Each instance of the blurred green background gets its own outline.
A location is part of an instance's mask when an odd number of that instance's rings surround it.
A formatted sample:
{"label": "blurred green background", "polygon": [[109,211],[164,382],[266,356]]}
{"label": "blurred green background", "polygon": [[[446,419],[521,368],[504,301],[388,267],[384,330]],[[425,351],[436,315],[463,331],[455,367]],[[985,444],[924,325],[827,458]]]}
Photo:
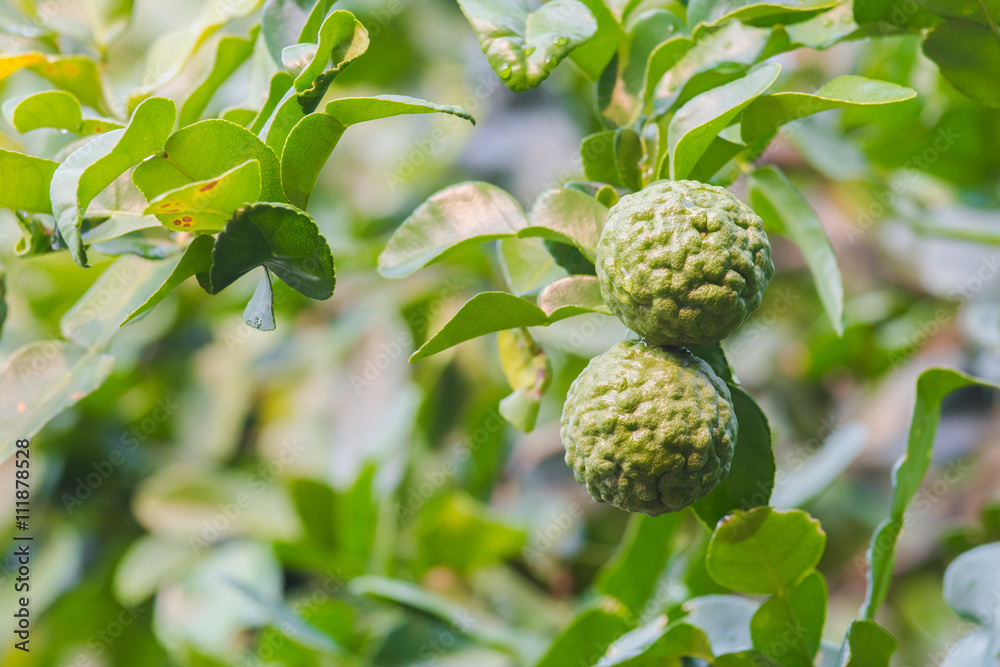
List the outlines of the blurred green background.
{"label": "blurred green background", "polygon": [[[618,320],[593,314],[532,332],[550,350],[556,375],[535,431],[525,435],[505,424],[496,407],[509,390],[497,360],[494,337],[481,338],[411,366],[406,358],[474,293],[504,287],[494,247],[466,251],[402,281],[385,281],[373,269],[389,234],[429,193],[461,180],[487,180],[509,190],[527,208],[542,190],[582,174],[578,141],[598,129],[593,87],[567,60],[540,89],[514,96],[493,75],[457,5],[449,0],[345,0],[337,6],[355,12],[373,37],[368,54],[339,78],[329,96],[403,94],[465,107],[478,118],[477,128],[449,116],[406,117],[351,127],[323,172],[309,211],[334,250],[339,284],[330,302],[310,302],[276,281],[277,331],[263,334],[245,325],[240,314],[256,283],[248,277],[211,299],[191,281],[149,315],[121,330],[111,345],[115,370],[100,389],[54,419],[32,442],[34,624],[30,657],[11,649],[12,617],[0,616],[0,661],[5,665],[111,666],[196,665],[512,665],[537,655],[593,594],[591,586],[626,533],[629,515],[592,501],[563,462],[557,420],[568,385],[589,359],[623,337]],[[738,375],[772,421],[779,472],[773,505],[801,505],[821,521],[829,541],[820,568],[829,581],[831,606],[825,636],[839,643],[864,596],[864,548],[890,503],[890,467],[903,449],[917,374],[929,365],[948,364],[997,382],[1000,378],[1000,115],[955,93],[920,51],[918,36],[897,36],[781,55],[783,87],[808,90],[839,74],[852,73],[911,86],[920,96],[889,111],[830,112],[791,125],[760,161],[780,164],[819,213],[844,273],[848,327],[841,339],[830,329],[801,256],[789,242],[772,237],[777,274],[760,309],[725,346]],[[950,559],[973,544],[1000,540],[1000,416],[996,394],[976,389],[957,392],[946,401],[933,464],[899,544],[895,582],[881,621],[900,641],[896,665],[930,665],[968,629],[941,600],[941,576]],[[6,269],[10,313],[0,343],[0,360],[27,342],[59,336],[58,321],[111,261],[94,255],[94,268],[81,270],[62,252],[23,261],[12,252],[20,233],[11,214],[0,214],[0,259]],[[137,85],[143,49],[160,33],[190,24],[199,3],[138,1],[131,30],[108,52],[108,77],[121,93]],[[666,571],[635,574],[664,582],[653,617],[693,592],[715,592],[698,561],[707,530],[689,516]],[[216,113],[254,91],[248,75],[235,77],[211,103]],[[180,99],[207,63],[198,57],[162,94]],[[37,80],[20,73],[0,83],[5,98],[39,89]],[[13,493],[0,494],[0,533],[13,536]],[[0,572],[0,607],[13,609],[10,558]],[[5,126],[0,145],[11,149],[60,137],[21,137]],[[75,2],[53,2],[53,15],[73,18]],[[13,488],[13,460],[0,467],[4,490]],[[16,36],[4,35],[0,51],[18,49]],[[250,20],[226,29],[244,35]]]}

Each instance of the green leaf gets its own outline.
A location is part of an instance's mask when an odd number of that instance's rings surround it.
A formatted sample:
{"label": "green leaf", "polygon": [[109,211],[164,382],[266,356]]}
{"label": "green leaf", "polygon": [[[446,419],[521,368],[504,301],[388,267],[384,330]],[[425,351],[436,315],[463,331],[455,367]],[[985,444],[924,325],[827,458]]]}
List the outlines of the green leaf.
{"label": "green leaf", "polygon": [[643,149],[642,142],[637,132],[629,128],[622,128],[615,134],[615,148],[616,166],[619,178],[629,190],[637,191],[642,188],[642,173],[640,162],[643,157]]}
{"label": "green leaf", "polygon": [[262,26],[261,31],[264,42],[274,62],[280,65],[282,51],[285,47],[303,41],[311,42],[316,40],[316,33],[301,40],[304,28],[314,8],[323,12],[323,18],[333,1],[327,0],[317,3],[317,0],[267,0],[262,11]]}
{"label": "green leaf", "polygon": [[263,0],[206,0],[201,6],[201,13],[192,25],[179,31],[163,34],[154,41],[146,51],[141,85],[130,94],[128,105],[130,110],[160,87],[177,77],[185,67],[195,52],[222,26],[231,20],[247,16],[259,7]]}
{"label": "green leaf", "polygon": [[551,381],[552,370],[546,354],[524,328],[500,331],[497,338],[501,366],[509,385],[515,391],[500,402],[499,409],[502,416],[511,424],[522,431],[529,432],[534,429],[542,397]]}
{"label": "green leaf", "polygon": [[260,197],[262,201],[285,202],[280,183],[280,167],[276,155],[251,131],[234,123],[220,119],[208,119],[183,127],[169,136],[160,153],[138,165],[132,175],[133,182],[147,200],[152,200],[166,192],[199,182],[215,179],[250,160],[257,160],[260,164],[261,186]]}
{"label": "green leaf", "polygon": [[730,384],[729,387],[739,428],[729,475],[711,492],[694,505],[695,512],[711,528],[727,515],[738,510],[746,511],[752,508],[767,505],[773,488],[776,469],[770,428],[766,416],[751,395],[738,386]]}
{"label": "green leaf", "polygon": [[123,326],[130,321],[150,310],[161,302],[182,283],[189,278],[210,269],[212,262],[212,251],[214,244],[214,238],[207,236],[196,236],[179,257],[167,277],[152,294],[126,317],[118,326]]}
{"label": "green leaf", "polygon": [[813,571],[784,595],[776,596],[764,602],[755,613],[750,626],[754,647],[758,652],[781,661],[787,667],[812,667],[814,658],[819,648],[826,612],[827,592],[825,581],[820,573]]}
{"label": "green leaf", "polygon": [[433,501],[420,512],[416,534],[422,558],[427,566],[445,565],[464,572],[477,568],[502,562],[520,552],[526,541],[525,533],[507,525],[499,514],[488,505],[461,492],[454,492]]}
{"label": "green leaf", "polygon": [[25,68],[46,79],[57,88],[71,93],[79,100],[103,114],[108,115],[110,111],[104,97],[102,85],[96,63],[88,57],[73,55],[50,55],[37,52],[28,52],[5,56],[0,55],[0,82],[15,71]]}
{"label": "green leaf", "polygon": [[816,566],[824,549],[826,538],[817,521],[804,512],[797,510],[774,510],[768,507],[759,507],[747,512],[737,511],[719,523],[710,541],[706,563],[709,573],[717,583],[731,589],[752,594],[785,594],[800,581]]}
{"label": "green leaf", "polygon": [[105,217],[86,217],[86,222],[92,226],[82,235],[83,242],[88,245],[98,244],[113,240],[132,233],[158,227],[159,223],[156,219],[150,216],[143,216],[118,213]]}
{"label": "green leaf", "polygon": [[482,50],[491,66],[507,87],[516,92],[521,92],[538,86],[567,55],[594,35],[598,29],[598,23],[585,4],[576,0],[551,0],[532,13],[526,0],[459,0],[459,5],[476,33]]}
{"label": "green leaf", "polygon": [[938,65],[943,77],[957,89],[977,102],[995,108],[1000,107],[1000,89],[996,84],[996,72],[1000,70],[1000,35],[995,22],[989,27],[968,20],[952,19],[943,22],[931,30],[923,44],[924,54]]}
{"label": "green leaf", "polygon": [[537,236],[574,245],[592,262],[596,259],[596,248],[608,214],[608,209],[594,198],[576,190],[558,188],[544,192],[538,197],[528,216],[528,226],[517,231],[518,236],[523,237]]}
{"label": "green leaf", "polygon": [[855,620],[850,627],[838,660],[838,667],[889,667],[891,656],[897,648],[897,642],[889,633],[874,622],[869,620]]}
{"label": "green leaf", "polygon": [[770,25],[778,23],[792,23],[810,18],[836,6],[840,0],[753,0],[691,0],[688,7],[688,24],[693,27],[699,24],[713,25],[731,19],[735,19],[755,25]]}
{"label": "green leaf", "polygon": [[20,153],[0,149],[0,173],[4,174],[0,182],[0,206],[6,208],[41,213],[52,213],[49,191],[53,174],[60,165],[56,162]]}
{"label": "green leaf", "polygon": [[719,656],[749,650],[753,647],[750,631],[751,620],[760,606],[756,603],[741,597],[730,595],[708,595],[691,599],[684,603],[683,607],[688,613],[684,618],[685,622],[700,628],[704,631],[710,640],[714,654]]}
{"label": "green leaf", "polygon": [[[296,45],[289,48],[295,49],[304,47],[309,49],[308,57],[303,65],[290,72],[294,77],[294,87],[304,98],[315,98],[317,103],[325,92],[327,87],[336,75],[367,50],[369,43],[367,30],[350,12],[339,10],[330,14],[323,22],[318,35],[318,45]],[[283,62],[288,49],[282,55]],[[332,60],[332,67],[328,67]]]}
{"label": "green leaf", "polygon": [[218,90],[252,54],[261,27],[255,26],[251,30],[248,38],[229,36],[222,38],[217,45],[215,57],[211,67],[201,79],[182,105],[179,113],[178,124],[181,127],[194,123],[200,119],[212,97]]}
{"label": "green leaf", "polygon": [[[694,40],[689,37],[680,35],[667,40],[656,46],[650,54],[648,60],[642,90],[642,97],[645,103],[651,101],[654,95],[657,85],[668,71],[681,62],[695,44]],[[688,63],[694,62],[690,57]]]}
{"label": "green leaf", "polygon": [[550,283],[567,276],[566,270],[559,266],[546,248],[544,240],[538,238],[503,238],[498,243],[501,265],[509,290],[519,296],[534,294]]}
{"label": "green leaf", "polygon": [[546,287],[540,294],[538,300],[538,306],[545,314],[551,318],[555,315],[559,320],[572,315],[591,313],[599,313],[611,316],[613,314],[602,298],[598,281],[595,276],[574,275],[557,280]]}
{"label": "green leaf", "polygon": [[954,612],[963,618],[984,626],[1000,629],[1000,614],[995,603],[1000,595],[1000,570],[995,566],[1000,560],[1000,542],[994,542],[970,550],[962,554],[949,565],[945,573],[943,585],[943,597]]}
{"label": "green leaf", "polygon": [[327,102],[323,113],[311,113],[298,122],[289,134],[282,149],[281,166],[282,187],[289,202],[304,210],[317,180],[320,171],[336,146],[347,127],[357,123],[402,115],[434,113],[446,113],[465,119],[475,124],[474,118],[465,110],[455,106],[434,104],[417,98],[387,95],[374,97],[342,98]]}
{"label": "green leaf", "polygon": [[569,624],[554,640],[535,667],[564,667],[568,665],[593,665],[616,639],[631,628],[625,609],[621,605],[605,603],[598,606],[589,606],[579,612]]}
{"label": "green leaf", "polygon": [[618,20],[608,7],[603,0],[580,0],[587,6],[597,23],[597,30],[593,36],[570,53],[570,58],[584,73],[591,81],[597,81],[616,52],[620,43],[624,37],[624,32]]}
{"label": "green leaf", "polygon": [[589,180],[604,183],[608,183],[621,187],[625,187],[619,176],[614,149],[616,132],[612,131],[606,131],[587,136],[582,142],[580,151],[583,164],[585,177]]}
{"label": "green leaf", "polygon": [[52,128],[64,130],[81,136],[85,136],[122,128],[121,124],[111,120],[100,118],[83,120],[80,102],[73,94],[63,91],[55,90],[42,92],[9,101],[3,105],[4,114],[15,129],[21,134],[42,128]]}
{"label": "green leaf", "polygon": [[549,323],[549,319],[539,307],[529,301],[504,292],[483,292],[470,299],[440,331],[431,338],[410,357],[410,362],[418,361],[461,343],[487,334],[509,329],[531,326],[543,326]]}
{"label": "green leaf", "polygon": [[193,232],[216,231],[223,228],[239,207],[257,201],[261,190],[261,171],[259,161],[254,158],[212,179],[194,182],[163,193],[152,199],[143,213],[153,215],[168,229]]}
{"label": "green leaf", "polygon": [[759,67],[742,78],[696,96],[686,103],[671,119],[668,130],[668,155],[671,178],[675,180],[686,178],[716,137],[738,113],[769,88],[777,78],[781,68],[777,63],[770,63]]}
{"label": "green leaf", "polygon": [[[647,90],[652,90],[654,118],[664,115],[683,94],[689,96],[686,91],[698,79],[698,75],[723,65],[729,69],[738,71],[756,62],[766,47],[771,30],[747,26],[738,21],[729,21],[713,32],[699,34],[696,43],[687,49],[682,42],[671,48],[684,52],[679,61],[667,70],[660,64],[655,66],[656,71],[666,71],[661,78],[654,78],[652,70],[647,84]],[[669,61],[675,54],[668,52],[664,57]]]}
{"label": "green leaf", "polygon": [[864,619],[873,620],[887,593],[892,578],[895,543],[904,524],[907,507],[918,491],[931,462],[935,435],[941,413],[941,402],[948,394],[963,387],[978,386],[1000,389],[998,385],[947,368],[932,368],[923,372],[917,380],[915,405],[909,432],[906,452],[895,465],[892,476],[895,489],[889,519],[882,522],[873,535],[866,557],[869,565],[867,595],[861,612]]}
{"label": "green leaf", "polygon": [[16,438],[30,438],[55,416],[98,388],[110,374],[113,364],[113,357],[65,341],[50,340],[29,343],[14,351],[0,370],[0,420],[4,425],[4,431],[0,439],[0,461],[5,461],[14,454]]}
{"label": "green leaf", "polygon": [[814,93],[788,92],[770,94],[757,98],[746,107],[741,118],[741,135],[744,142],[749,143],[768,136],[784,124],[809,115],[832,109],[895,104],[915,97],[917,91],[888,82],[874,80],[859,76],[845,75],[832,80],[825,84]]}
{"label": "green leaf", "polygon": [[154,152],[162,148],[173,126],[176,114],[174,103],[167,98],[151,98],[137,107],[126,128],[101,135],[71,153],[55,171],[50,186],[52,209],[58,229],[76,262],[82,266],[88,266],[80,230],[83,215],[92,200],[126,171]]}
{"label": "green leaf", "polygon": [[684,513],[672,513],[653,518],[639,513],[630,515],[628,526],[614,556],[598,574],[595,580],[595,588],[602,593],[617,598],[629,609],[641,610],[656,590],[658,574],[662,572],[673,552],[673,540],[684,519]]}
{"label": "green leaf", "polygon": [[243,314],[244,323],[260,331],[273,331],[275,327],[273,297],[270,274],[265,266],[263,276],[246,307]]}
{"label": "green leaf", "polygon": [[214,295],[257,266],[265,266],[292,288],[309,298],[323,300],[331,298],[335,285],[334,261],[327,242],[320,234],[315,222],[305,213],[285,204],[258,203],[239,209],[217,238],[213,252],[213,262],[209,276],[210,292]]}
{"label": "green leaf", "polygon": [[701,629],[683,622],[668,624],[665,615],[622,636],[611,645],[603,658],[597,663],[597,667],[653,667],[664,664],[666,658],[688,657],[712,660],[713,656],[709,639]]}
{"label": "green leaf", "polygon": [[754,210],[762,219],[768,232],[780,234],[789,238],[798,246],[809,268],[825,311],[837,335],[842,337],[844,330],[844,293],[842,280],[833,248],[814,210],[777,167],[768,166],[751,172],[749,176],[749,199]]}
{"label": "green leaf", "polygon": [[523,211],[515,200],[501,188],[482,182],[466,182],[445,189],[433,195],[416,209],[395,232],[378,259],[378,272],[386,278],[402,278],[440,259],[447,254],[467,246],[512,236],[527,225]]}

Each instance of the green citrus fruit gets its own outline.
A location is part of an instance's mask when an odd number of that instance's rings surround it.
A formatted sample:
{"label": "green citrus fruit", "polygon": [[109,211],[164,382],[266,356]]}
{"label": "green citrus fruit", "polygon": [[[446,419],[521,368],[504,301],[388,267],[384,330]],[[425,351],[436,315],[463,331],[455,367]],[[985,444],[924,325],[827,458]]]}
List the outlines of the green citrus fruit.
{"label": "green citrus fruit", "polygon": [[668,347],[651,347],[640,341],[625,340],[593,359],[572,384],[562,413],[561,437],[566,450],[566,462],[593,497],[627,511],[642,512],[651,516],[682,510],[708,494],[728,474],[737,435],[737,422],[728,387],[705,362],[683,349]]}
{"label": "green citrus fruit", "polygon": [[774,273],[769,244],[760,217],[727,190],[693,181],[656,181],[637,193],[622,197],[611,210],[597,248],[597,275],[604,300],[626,325],[654,345],[686,346],[720,341],[736,330],[761,303],[762,296]]}

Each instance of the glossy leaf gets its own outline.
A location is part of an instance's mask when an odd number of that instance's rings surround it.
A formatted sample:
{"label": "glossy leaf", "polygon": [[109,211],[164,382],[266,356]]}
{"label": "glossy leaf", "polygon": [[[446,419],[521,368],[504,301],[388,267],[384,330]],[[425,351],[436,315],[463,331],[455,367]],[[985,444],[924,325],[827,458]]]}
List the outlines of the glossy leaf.
{"label": "glossy leaf", "polygon": [[256,159],[248,161],[212,179],[194,182],[163,193],[150,201],[143,213],[155,215],[162,225],[172,230],[197,232],[206,231],[216,231],[223,228],[239,207],[257,201],[261,190],[261,175],[260,164]]}
{"label": "glossy leaf", "polygon": [[248,38],[232,36],[223,37],[218,43],[214,60],[211,67],[199,81],[197,85],[181,106],[178,118],[178,125],[182,127],[198,121],[216,92],[250,56],[255,45],[260,28],[256,26],[251,30]]}
{"label": "glossy leaf", "polygon": [[544,241],[539,238],[505,238],[498,242],[499,254],[501,265],[509,290],[519,296],[534,294],[554,281],[567,276],[566,270],[557,264],[546,248]]}
{"label": "glossy leaf", "polygon": [[537,236],[577,246],[592,263],[596,257],[596,248],[608,214],[608,209],[594,198],[578,191],[564,188],[549,190],[538,197],[528,216],[528,226],[516,232],[522,237]]}
{"label": "glossy leaf", "polygon": [[112,131],[99,136],[70,154],[54,173],[50,186],[50,196],[57,227],[76,262],[82,266],[88,266],[80,231],[83,215],[92,200],[120,176],[143,159],[162,148],[173,126],[176,114],[174,103],[166,98],[151,98],[138,106],[125,129]]}
{"label": "glossy leaf", "polygon": [[616,158],[614,147],[616,133],[612,131],[606,131],[585,137],[581,145],[581,154],[585,176],[589,180],[624,187],[624,183],[621,181],[616,164]]}
{"label": "glossy leaf", "polygon": [[258,137],[246,128],[221,119],[207,119],[182,128],[172,134],[162,147],[162,152],[137,166],[132,175],[133,182],[147,200],[151,201],[166,192],[199,182],[212,180],[251,160],[259,161],[261,180],[260,200],[272,202],[285,202],[280,185],[280,167],[277,157]]}
{"label": "glossy leaf", "polygon": [[740,79],[705,92],[691,99],[671,119],[668,130],[668,156],[670,177],[675,180],[686,178],[711,143],[736,115],[771,86],[780,72],[780,65],[772,63],[759,67]]}
{"label": "glossy leaf", "polygon": [[679,64],[695,43],[690,37],[679,35],[657,45],[649,55],[643,82],[642,95],[644,101],[648,102],[652,99],[657,85],[668,71]]}
{"label": "glossy leaf", "polygon": [[282,187],[288,200],[301,209],[305,209],[321,169],[333,151],[347,127],[356,123],[403,115],[432,113],[436,112],[450,114],[475,123],[474,118],[464,109],[448,105],[438,105],[415,98],[388,95],[365,98],[340,98],[327,103],[323,112],[310,114],[299,121],[289,134],[284,145],[281,160]]}
{"label": "glossy leaf", "polygon": [[825,619],[827,602],[827,590],[823,576],[814,570],[784,595],[774,597],[764,602],[755,613],[750,626],[754,648],[760,653],[779,660],[787,667],[812,667],[814,658],[818,651]]}
{"label": "glossy leaf", "polygon": [[0,438],[0,461],[5,461],[13,455],[16,438],[31,438],[52,418],[94,391],[103,383],[112,370],[113,358],[109,355],[94,351],[67,341],[48,340],[29,343],[14,351],[0,370],[0,420],[5,426]]}
{"label": "glossy leaf", "polygon": [[83,242],[88,245],[103,243],[136,232],[158,227],[160,223],[153,217],[117,213],[104,217],[89,217],[85,219],[91,226],[82,236]]}
{"label": "glossy leaf", "polygon": [[602,298],[598,281],[595,276],[574,275],[557,280],[546,287],[540,294],[538,300],[538,306],[548,317],[558,313],[561,319],[572,314],[601,313],[609,316],[613,314]]}
{"label": "glossy leaf", "polygon": [[653,518],[639,513],[630,515],[628,526],[615,555],[598,574],[595,581],[595,588],[603,594],[615,597],[631,610],[641,610],[656,590],[658,575],[665,567],[673,552],[673,540],[684,519],[684,513],[672,513]]}
{"label": "glossy leaf", "polygon": [[700,24],[713,25],[729,19],[735,19],[755,25],[770,25],[776,23],[792,23],[810,18],[837,5],[839,0],[750,0],[691,0],[688,7],[688,25],[693,26]]}
{"label": "glossy leaf", "polygon": [[0,149],[0,173],[4,174],[0,182],[0,207],[39,213],[52,213],[49,190],[50,183],[59,163],[45,159],[11,151]]}
{"label": "glossy leaf", "polygon": [[579,67],[590,80],[597,81],[616,52],[620,43],[624,37],[624,32],[618,20],[608,7],[604,0],[580,0],[587,7],[597,22],[597,30],[592,37],[572,51],[569,56],[575,65]]}
{"label": "glossy leaf", "polygon": [[577,0],[551,0],[532,13],[526,0],[459,0],[459,5],[476,33],[482,50],[491,66],[507,87],[516,92],[521,92],[538,86],[567,55],[594,35],[598,29],[598,23],[585,4]]}
{"label": "glossy leaf", "polygon": [[240,209],[217,237],[213,253],[213,262],[209,277],[210,293],[217,293],[254,268],[265,266],[292,288],[312,299],[325,300],[332,296],[335,285],[334,261],[327,242],[320,234],[315,222],[305,213],[288,205],[269,203],[257,203]]}
{"label": "glossy leaf", "polygon": [[779,169],[772,165],[753,171],[749,176],[749,197],[752,208],[761,217],[768,232],[780,234],[789,238],[798,246],[810,270],[826,314],[838,336],[842,336],[844,331],[844,293],[842,280],[834,250],[817,215],[808,203]]}
{"label": "glossy leaf", "polygon": [[524,328],[500,331],[497,338],[501,367],[513,393],[502,400],[499,405],[500,414],[511,424],[522,431],[529,432],[534,429],[542,396],[551,381],[552,369],[545,352]]}
{"label": "glossy leaf", "polygon": [[873,535],[866,555],[869,567],[866,599],[861,612],[864,619],[872,621],[886,597],[893,573],[895,545],[903,526],[907,507],[919,489],[930,465],[933,453],[934,439],[941,413],[941,402],[948,394],[963,387],[978,386],[1000,389],[997,385],[951,369],[933,367],[923,372],[917,380],[916,399],[908,437],[906,453],[897,461],[892,474],[894,489],[890,517],[881,523]]}
{"label": "glossy leaf", "polygon": [[818,522],[802,511],[794,510],[781,511],[765,507],[759,507],[748,512],[737,511],[720,522],[716,528],[709,545],[706,563],[709,573],[717,583],[731,589],[752,594],[785,594],[808,574],[817,564],[825,546],[826,537]]}
{"label": "glossy leaf", "polygon": [[[306,61],[297,73],[290,71],[294,77],[294,88],[301,95],[300,99],[314,99],[317,104],[332,80],[344,69],[367,50],[369,43],[368,31],[350,12],[339,10],[330,14],[323,22],[318,35],[318,43],[312,48]],[[283,61],[288,50],[287,48],[283,54]]]}
{"label": "glossy leaf", "polygon": [[889,667],[891,656],[897,648],[897,643],[890,633],[871,620],[856,620],[851,625],[838,659],[838,667]]}
{"label": "glossy leaf", "polygon": [[210,236],[196,236],[179,257],[167,277],[152,294],[126,317],[119,326],[123,326],[130,321],[150,310],[161,302],[182,283],[189,278],[210,269],[212,261],[212,251],[214,244],[214,239]]}
{"label": "glossy leaf", "polygon": [[729,473],[714,490],[695,504],[694,509],[698,516],[711,528],[727,515],[737,510],[745,511],[768,504],[773,486],[776,471],[771,432],[767,418],[752,396],[738,386],[730,383],[729,387],[739,427],[734,454]]}
{"label": "glossy leaf", "polygon": [[996,72],[1000,70],[1000,38],[997,34],[997,21],[1000,16],[994,16],[991,28],[972,21],[957,19],[946,20],[931,30],[923,44],[924,54],[937,64],[945,79],[963,93],[979,103],[996,108],[1000,107],[1000,91],[996,84]]}
{"label": "glossy leaf", "polygon": [[606,604],[599,606],[590,606],[578,613],[574,618],[554,640],[535,667],[563,667],[567,665],[593,665],[617,638],[630,629],[631,625],[627,619],[623,608],[619,605]]}
{"label": "glossy leaf", "polygon": [[441,190],[423,203],[402,224],[393,235],[378,260],[378,272],[386,278],[400,278],[409,275],[449,253],[470,245],[512,236],[528,225],[523,212],[518,204],[509,194],[497,187],[484,182],[467,182]]}
{"label": "glossy leaf", "polygon": [[719,656],[749,650],[753,647],[750,631],[750,623],[760,605],[745,598],[732,595],[709,595],[694,598],[684,603],[683,608],[688,613],[684,618],[685,622],[702,629],[708,637],[714,654]]}
{"label": "glossy leaf", "polygon": [[887,105],[909,100],[916,96],[916,91],[888,82],[874,80],[859,76],[845,75],[832,80],[822,86],[814,93],[788,92],[776,93],[759,97],[746,107],[741,118],[741,135],[744,142],[749,143],[768,136],[782,125],[806,116],[828,110],[842,108]]}
{"label": "glossy leaf", "polygon": [[64,130],[81,136],[85,136],[122,128],[121,124],[111,120],[98,118],[84,120],[79,100],[71,93],[56,90],[37,93],[26,97],[12,100],[4,104],[3,109],[5,115],[13,127],[21,134],[40,128],[51,128]]}
{"label": "glossy leaf", "polygon": [[664,659],[686,657],[711,660],[713,656],[709,639],[701,629],[683,622],[674,623],[667,625],[665,617],[661,617],[622,636],[611,645],[603,658],[597,663],[597,667],[629,666],[634,667],[663,664]]}

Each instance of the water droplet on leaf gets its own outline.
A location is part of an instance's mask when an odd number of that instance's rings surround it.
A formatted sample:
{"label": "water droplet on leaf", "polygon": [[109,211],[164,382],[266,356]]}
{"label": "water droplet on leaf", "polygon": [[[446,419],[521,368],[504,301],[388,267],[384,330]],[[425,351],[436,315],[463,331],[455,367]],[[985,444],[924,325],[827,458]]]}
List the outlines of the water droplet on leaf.
{"label": "water droplet on leaf", "polygon": [[823,20],[823,25],[826,27],[832,26],[834,23],[833,19],[827,18]]}
{"label": "water droplet on leaf", "polygon": [[563,36],[557,36],[553,41],[553,45],[561,47],[566,45],[569,41],[567,37]]}
{"label": "water droplet on leaf", "polygon": [[500,67],[498,74],[500,78],[505,80],[510,78],[512,72],[510,64],[505,64]]}
{"label": "water droplet on leaf", "polygon": [[523,52],[526,56],[530,56],[536,49],[536,47],[532,46],[525,46],[523,50]]}

